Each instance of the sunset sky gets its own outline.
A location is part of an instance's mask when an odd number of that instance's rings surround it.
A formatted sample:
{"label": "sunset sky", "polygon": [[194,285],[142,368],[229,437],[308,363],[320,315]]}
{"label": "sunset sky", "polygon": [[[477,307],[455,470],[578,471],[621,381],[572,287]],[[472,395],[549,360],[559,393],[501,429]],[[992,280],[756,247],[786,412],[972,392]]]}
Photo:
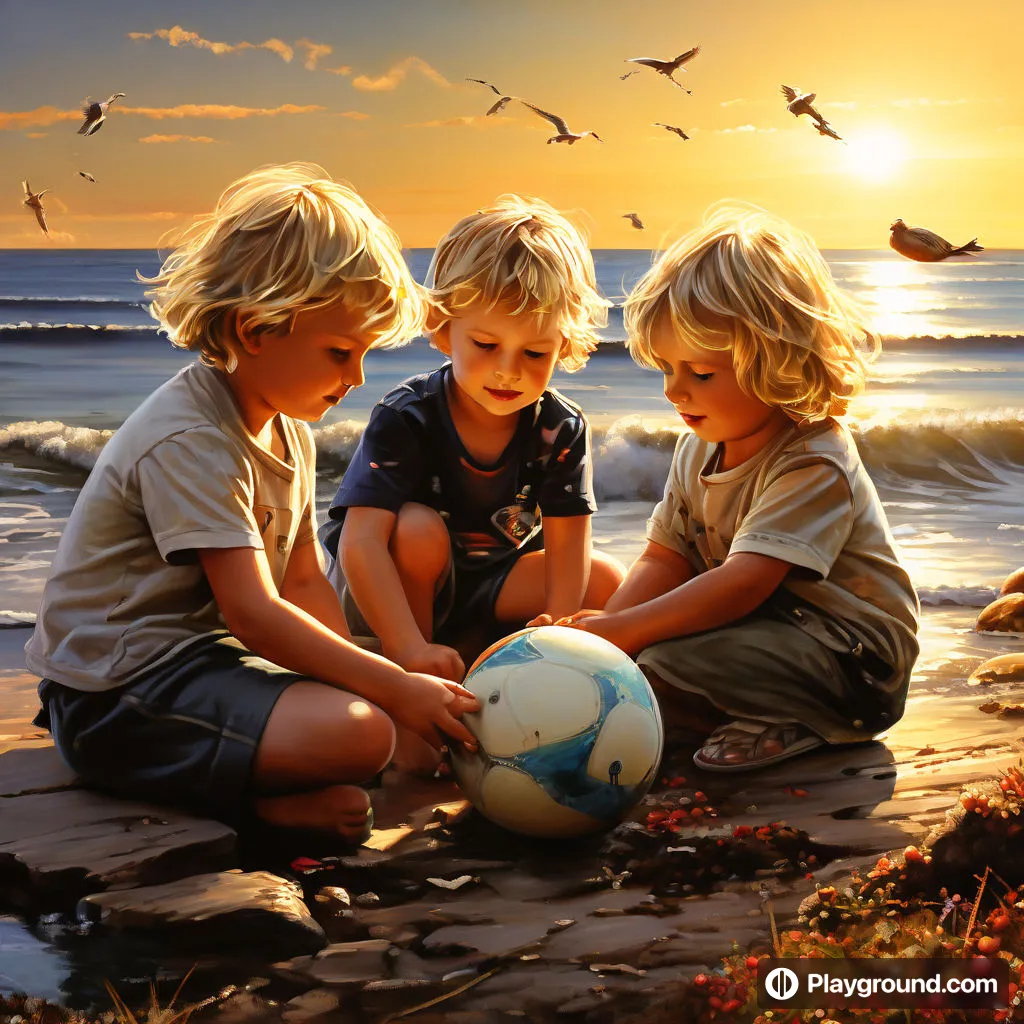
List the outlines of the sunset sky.
{"label": "sunset sky", "polygon": [[[796,5],[760,0],[288,0],[92,0],[88,3],[0,0],[0,166],[3,170],[0,247],[154,247],[164,232],[209,209],[229,181],[265,163],[309,159],[351,183],[394,224],[407,246],[431,246],[454,221],[506,190],[539,195],[563,210],[578,210],[595,247],[657,248],[693,225],[710,202],[730,195],[759,203],[810,231],[822,248],[884,248],[894,218],[931,228],[959,245],[976,235],[987,248],[1024,247],[1024,76],[1021,72],[1024,7],[1019,0],[858,0]],[[576,132],[592,128],[606,141],[545,145],[552,127],[517,102],[492,118],[482,116],[497,96],[465,77],[478,77],[563,117]],[[675,76],[694,93],[688,95],[648,68],[622,81],[629,56],[669,58],[699,44],[702,52]],[[785,108],[781,83],[817,93],[816,105],[847,144],[819,136],[806,116],[796,120]],[[84,98],[103,99],[123,91],[98,134],[77,136]],[[45,239],[22,200],[22,178],[44,196],[51,236]],[[692,137],[686,142],[650,123],[676,124]],[[647,226],[642,233],[621,216],[634,210]]]}

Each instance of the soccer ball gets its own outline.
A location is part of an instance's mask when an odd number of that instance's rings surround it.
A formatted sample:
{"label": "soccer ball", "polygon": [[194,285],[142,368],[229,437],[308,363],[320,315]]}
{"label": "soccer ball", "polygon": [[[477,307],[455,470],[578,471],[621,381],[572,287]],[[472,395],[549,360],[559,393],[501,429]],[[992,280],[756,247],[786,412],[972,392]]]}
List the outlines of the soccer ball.
{"label": "soccer ball", "polygon": [[478,742],[479,750],[472,754],[459,744],[451,744],[453,771],[462,791],[482,814],[502,827],[530,836],[570,837],[614,826],[643,797],[653,780],[663,749],[663,727],[656,697],[636,664],[612,643],[583,631],[555,625],[525,629],[494,645],[479,658],[462,684],[480,700],[482,710],[464,715],[462,720]]}

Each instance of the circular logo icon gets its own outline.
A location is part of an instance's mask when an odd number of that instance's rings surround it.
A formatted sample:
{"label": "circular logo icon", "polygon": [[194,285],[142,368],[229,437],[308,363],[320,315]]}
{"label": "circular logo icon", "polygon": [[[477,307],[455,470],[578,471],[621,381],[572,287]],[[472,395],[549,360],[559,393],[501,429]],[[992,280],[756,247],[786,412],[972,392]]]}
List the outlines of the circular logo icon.
{"label": "circular logo icon", "polygon": [[798,979],[796,973],[787,968],[775,968],[766,976],[764,984],[766,992],[774,999],[782,1001],[790,999],[796,993],[798,986]]}

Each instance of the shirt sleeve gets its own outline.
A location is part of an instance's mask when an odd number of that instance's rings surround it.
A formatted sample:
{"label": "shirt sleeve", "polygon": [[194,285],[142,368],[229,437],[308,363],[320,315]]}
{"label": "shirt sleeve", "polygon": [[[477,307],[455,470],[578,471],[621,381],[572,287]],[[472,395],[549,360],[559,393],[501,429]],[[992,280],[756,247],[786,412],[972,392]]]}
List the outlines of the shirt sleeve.
{"label": "shirt sleeve", "polygon": [[190,432],[161,441],[140,459],[136,468],[142,506],[161,557],[169,562],[175,553],[191,549],[244,547],[263,548],[263,541],[253,513],[254,485],[251,468],[241,452],[225,444],[221,434],[207,436],[200,432]]}
{"label": "shirt sleeve", "polygon": [[809,569],[825,579],[850,537],[855,517],[853,498],[847,479],[835,465],[826,461],[783,472],[767,485],[738,526],[730,547],[730,553],[749,552],[767,555]]}
{"label": "shirt sleeve", "polygon": [[[662,498],[655,507],[647,523],[646,539],[678,553],[693,563],[693,554],[687,542],[689,512],[683,495],[684,491],[681,480],[681,467],[683,460],[682,446],[687,438],[683,435],[676,444]],[[694,566],[699,572],[707,566]]]}
{"label": "shirt sleeve", "polygon": [[589,515],[598,509],[593,494],[591,432],[588,422],[581,414],[566,418],[559,427],[553,441],[545,473],[540,485],[538,500],[542,516],[554,518]]}
{"label": "shirt sleeve", "polygon": [[397,513],[415,491],[425,470],[421,442],[412,428],[401,414],[388,406],[378,405],[373,412],[329,510],[330,518],[341,520],[348,507],[369,507],[383,509]]}
{"label": "shirt sleeve", "polygon": [[299,435],[306,476],[310,483],[308,499],[300,514],[300,520],[293,546],[298,547],[316,539],[315,492],[316,470],[316,449],[312,431],[307,423],[295,423]]}

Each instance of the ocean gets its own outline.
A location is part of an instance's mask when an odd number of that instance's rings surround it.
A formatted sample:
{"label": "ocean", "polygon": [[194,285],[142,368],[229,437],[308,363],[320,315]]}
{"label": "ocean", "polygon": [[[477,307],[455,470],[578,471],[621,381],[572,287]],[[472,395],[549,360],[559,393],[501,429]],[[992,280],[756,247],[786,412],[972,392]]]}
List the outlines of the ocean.
{"label": "ocean", "polygon": [[[1024,251],[986,251],[979,259],[913,264],[890,251],[826,251],[835,278],[863,303],[886,340],[865,394],[854,402],[849,420],[924,605],[982,606],[994,597],[1001,579],[1024,558]],[[111,433],[146,395],[194,357],[170,345],[146,312],[142,285],[135,273],[154,274],[159,258],[155,251],[100,250],[16,251],[0,251],[0,624],[31,621],[57,540],[84,479]],[[648,250],[598,250],[594,252],[600,288],[615,304],[598,353],[576,374],[556,373],[553,384],[587,411],[594,426],[596,492],[601,508],[594,523],[596,544],[629,562],[642,546],[646,517],[661,492],[675,438],[683,427],[662,395],[660,375],[635,366],[624,349],[620,301],[652,261]],[[316,425],[320,509],[326,508],[376,399],[403,378],[438,365],[442,357],[421,339],[403,348],[371,353],[365,363],[367,382]],[[422,281],[431,252],[420,248],[407,254],[414,274]]]}

